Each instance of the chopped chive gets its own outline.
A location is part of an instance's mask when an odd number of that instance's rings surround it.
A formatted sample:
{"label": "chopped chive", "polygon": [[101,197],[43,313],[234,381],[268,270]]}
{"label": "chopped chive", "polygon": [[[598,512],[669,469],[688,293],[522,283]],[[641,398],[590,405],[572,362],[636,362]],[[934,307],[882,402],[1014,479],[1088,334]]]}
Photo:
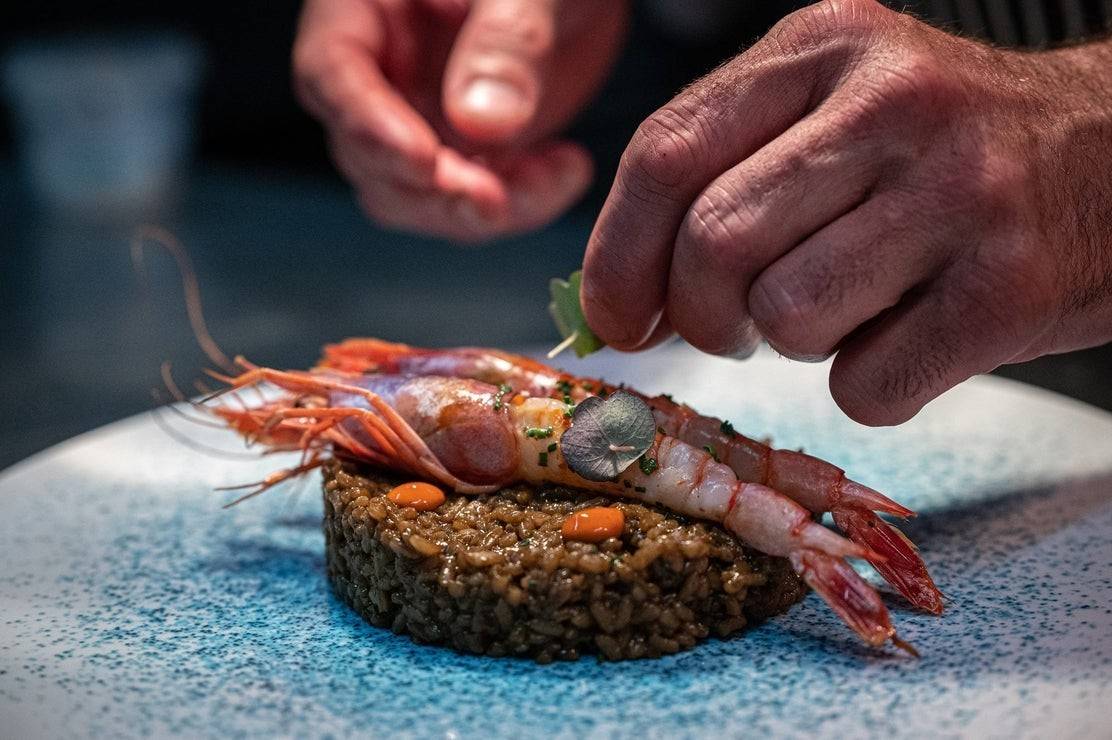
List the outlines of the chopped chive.
{"label": "chopped chive", "polygon": [[717,462],[719,462],[719,460],[715,447],[711,445],[706,445],[702,448]]}
{"label": "chopped chive", "polygon": [[558,446],[556,442],[553,442],[548,446],[547,451],[550,452],[554,452],[557,450]]}
{"label": "chopped chive", "polygon": [[665,431],[663,427],[662,427],[657,426],[657,431],[659,434],[667,436]]}
{"label": "chopped chive", "polygon": [[672,395],[670,394],[665,393],[660,396],[666,399],[670,402],[675,403],[675,402]]}
{"label": "chopped chive", "polygon": [[538,465],[542,467],[547,467],[548,461],[548,453],[543,451],[538,454]]}
{"label": "chopped chive", "polygon": [[722,433],[728,436],[735,436],[737,433],[731,422],[727,420],[723,420],[720,428]]}
{"label": "chopped chive", "polygon": [[541,439],[551,437],[554,433],[553,428],[550,426],[542,428],[536,427],[530,428],[526,428],[525,433],[527,437],[534,439]]}
{"label": "chopped chive", "polygon": [[649,457],[643,456],[639,460],[639,466],[642,473],[648,476],[655,472],[658,467],[657,459]]}
{"label": "chopped chive", "polygon": [[496,412],[500,410],[505,406],[503,399],[506,394],[512,391],[512,387],[506,384],[501,384],[498,388],[498,392],[494,395],[493,407]]}
{"label": "chopped chive", "polygon": [[557,389],[564,395],[566,396],[570,394],[573,388],[572,384],[566,380],[560,380],[555,384]]}

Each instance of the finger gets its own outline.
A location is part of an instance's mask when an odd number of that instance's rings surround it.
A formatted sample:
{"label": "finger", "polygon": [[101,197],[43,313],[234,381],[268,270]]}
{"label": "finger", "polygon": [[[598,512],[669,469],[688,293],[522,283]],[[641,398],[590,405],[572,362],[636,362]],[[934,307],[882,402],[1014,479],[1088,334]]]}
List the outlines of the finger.
{"label": "finger", "polygon": [[364,211],[378,226],[401,231],[413,232],[469,244],[486,240],[498,235],[497,218],[482,213],[473,200],[462,194],[453,194],[442,190],[416,187],[394,181],[376,181],[357,187],[357,200]]}
{"label": "finger", "polygon": [[879,193],[854,210],[815,233],[764,270],[753,283],[748,295],[748,310],[760,332],[778,352],[794,359],[819,360],[829,356],[852,331],[898,303],[904,295],[936,274],[949,258],[950,251],[946,246],[945,227],[920,223],[926,210],[902,193],[890,191]]}
{"label": "finger", "polygon": [[789,128],[825,96],[850,50],[838,48],[824,55],[810,54],[776,55],[776,45],[766,39],[728,65],[703,78],[642,124],[624,153],[614,183],[591,236],[585,258],[583,286],[584,308],[589,324],[600,337],[617,348],[632,349],[643,343],[664,309],[672,248],[682,220],[694,200],[716,177]]}
{"label": "finger", "polygon": [[875,144],[851,134],[853,128],[843,121],[836,101],[831,101],[713,181],[695,201],[680,226],[673,251],[667,295],[667,313],[676,331],[695,347],[715,355],[742,356],[752,352],[754,332],[748,309],[750,286],[760,272],[807,237],[859,204],[881,175]]}
{"label": "finger", "polygon": [[401,229],[417,229],[423,232],[471,243],[528,231],[543,225],[558,217],[580,197],[590,182],[591,164],[588,155],[577,145],[565,142],[552,144],[520,155],[501,169],[466,159],[452,150],[446,148],[439,158],[434,185],[428,188],[417,188],[374,178],[360,182],[360,202],[369,215],[380,224]]}
{"label": "finger", "polygon": [[593,177],[593,165],[589,154],[580,146],[571,142],[557,142],[537,149],[523,156],[518,156],[513,164],[501,171],[509,198],[509,215],[508,234],[535,229],[552,221],[569,209],[585,193]]}
{"label": "finger", "polygon": [[549,223],[569,208],[585,191],[590,184],[593,168],[589,155],[582,147],[571,142],[555,142],[489,160],[467,159],[450,148],[444,151],[438,162],[434,186],[455,197],[461,197],[474,206],[488,223],[490,236],[502,236],[531,230]]}
{"label": "finger", "polygon": [[424,7],[444,20],[461,22],[467,14],[470,4],[470,0],[421,0]]}
{"label": "finger", "polygon": [[464,136],[482,143],[504,143],[522,131],[532,120],[537,109],[555,40],[555,2],[551,0],[477,0],[463,25],[446,67],[443,91],[443,105],[448,122]]}
{"label": "finger", "polygon": [[310,0],[303,14],[294,51],[294,73],[295,91],[305,107],[349,147],[363,150],[363,156],[393,174],[415,184],[427,183],[433,175],[439,140],[432,128],[389,83],[380,69],[378,55],[382,45],[382,25],[372,5],[361,0]]}
{"label": "finger", "polygon": [[899,424],[911,418],[929,401],[973,375],[988,372],[1018,354],[1032,335],[1023,325],[1024,313],[1001,310],[996,306],[1001,297],[1011,295],[999,276],[951,269],[920,291],[911,294],[866,329],[850,338],[835,357],[830,374],[830,391],[835,401],[848,416],[861,423],[874,426]]}
{"label": "finger", "polygon": [[651,348],[664,343],[675,337],[675,332],[669,322],[667,317],[663,316],[646,340],[638,348],[638,350],[643,350]]}

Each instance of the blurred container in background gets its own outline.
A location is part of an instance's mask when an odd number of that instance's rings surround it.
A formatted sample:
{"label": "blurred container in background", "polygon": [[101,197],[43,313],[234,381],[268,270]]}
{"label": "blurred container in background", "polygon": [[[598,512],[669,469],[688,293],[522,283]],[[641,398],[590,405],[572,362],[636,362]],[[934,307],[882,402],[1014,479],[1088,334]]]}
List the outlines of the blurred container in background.
{"label": "blurred container in background", "polygon": [[17,155],[25,178],[38,202],[53,212],[112,222],[157,214],[172,205],[183,184],[194,149],[197,96],[204,67],[201,47],[186,35],[148,30],[136,30],[24,40],[7,51],[2,62],[2,83],[13,116]]}

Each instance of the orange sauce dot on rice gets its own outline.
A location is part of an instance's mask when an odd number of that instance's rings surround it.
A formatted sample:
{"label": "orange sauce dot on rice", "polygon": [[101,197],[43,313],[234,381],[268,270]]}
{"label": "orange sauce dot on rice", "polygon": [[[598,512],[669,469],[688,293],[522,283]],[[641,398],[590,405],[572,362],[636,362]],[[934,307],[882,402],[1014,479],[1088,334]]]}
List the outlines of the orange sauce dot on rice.
{"label": "orange sauce dot on rice", "polygon": [[624,514],[620,509],[609,507],[592,507],[572,513],[564,520],[561,531],[564,539],[594,543],[598,543],[612,537],[617,537],[622,533],[624,526]]}
{"label": "orange sauce dot on rice", "polygon": [[419,511],[425,511],[435,509],[445,501],[445,494],[440,488],[432,484],[424,482],[409,482],[395,487],[387,493],[387,498],[397,505],[415,509]]}

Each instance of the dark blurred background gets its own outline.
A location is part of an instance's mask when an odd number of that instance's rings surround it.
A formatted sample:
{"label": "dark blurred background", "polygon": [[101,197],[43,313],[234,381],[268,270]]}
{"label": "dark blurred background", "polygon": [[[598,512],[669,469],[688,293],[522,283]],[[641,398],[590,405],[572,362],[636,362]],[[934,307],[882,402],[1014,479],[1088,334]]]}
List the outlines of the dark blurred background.
{"label": "dark blurred background", "polygon": [[[797,3],[714,1],[693,15],[682,8],[700,3],[638,3],[625,52],[599,100],[575,123],[572,135],[593,151],[600,173],[595,188],[569,215],[539,233],[476,249],[382,231],[367,223],[327,159],[320,129],[294,103],[288,80],[288,57],[300,3],[290,0],[86,3],[56,0],[6,6],[0,36],[5,71],[0,136],[0,411],[0,469],[69,436],[151,407],[160,361],[169,359],[184,383],[206,365],[186,322],[179,274],[166,254],[147,252],[147,291],[143,291],[129,260],[128,237],[144,216],[117,214],[113,205],[70,208],[83,194],[82,175],[117,167],[124,200],[135,192],[158,195],[147,210],[186,244],[196,266],[213,335],[225,348],[264,363],[296,367],[311,364],[321,343],[360,333],[426,345],[487,344],[513,348],[553,343],[557,339],[546,314],[547,280],[578,268],[589,230],[622,149],[638,122],[695,77],[744,48]],[[196,105],[185,100],[166,122],[112,122],[111,111],[55,111],[40,100],[94,98],[84,57],[72,50],[72,36],[92,33],[134,46],[134,39],[153,38],[159,63],[142,64],[141,90],[162,90],[199,71]],[[1014,1],[935,0],[916,9],[941,24],[1008,43],[1038,46],[1091,32],[1106,25],[1100,0],[1053,5],[1059,10],[1035,16]],[[1104,348],[1003,369],[999,372],[1112,409],[1112,352]],[[91,136],[117,136],[119,162],[87,155]],[[45,155],[36,137],[44,126],[70,135]],[[172,148],[144,138],[145,130],[177,130]]]}

